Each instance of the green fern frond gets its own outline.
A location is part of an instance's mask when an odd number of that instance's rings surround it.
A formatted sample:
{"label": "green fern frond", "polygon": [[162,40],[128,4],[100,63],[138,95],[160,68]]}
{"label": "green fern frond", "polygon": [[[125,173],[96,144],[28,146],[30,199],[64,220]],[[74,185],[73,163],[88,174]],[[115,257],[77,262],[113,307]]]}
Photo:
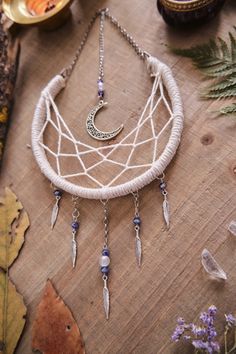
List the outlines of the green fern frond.
{"label": "green fern frond", "polygon": [[233,77],[229,79],[224,79],[221,81],[208,87],[207,91],[206,92],[223,91],[227,88],[231,87],[235,85],[236,85],[236,77]]}
{"label": "green fern frond", "polygon": [[209,90],[207,93],[206,91],[202,97],[202,98],[211,99],[222,99],[234,97],[236,96],[236,84],[229,87],[228,87],[223,90],[212,90],[214,91]]}
{"label": "green fern frond", "polygon": [[231,32],[229,32],[230,41],[231,45],[231,58],[234,63],[236,60],[236,40],[233,36]]}
{"label": "green fern frond", "polygon": [[[195,67],[201,71],[204,76],[213,81],[211,85],[205,88],[201,93],[201,97],[207,99],[222,99],[236,97],[236,37],[230,32],[228,34],[230,40],[227,41],[221,38],[211,39],[206,43],[190,47],[185,49],[179,48],[170,48],[174,54],[191,59]],[[220,109],[220,114],[236,114],[236,102]],[[234,26],[234,30],[236,30],[236,26]]]}
{"label": "green fern frond", "polygon": [[207,76],[214,78],[218,78],[230,76],[236,74],[236,64],[231,64],[223,63],[218,65],[217,65],[214,67],[209,67],[201,68],[201,72]]}
{"label": "green fern frond", "polygon": [[234,103],[230,105],[225,107],[222,107],[219,112],[221,113],[219,114],[226,115],[236,114],[236,103]]}

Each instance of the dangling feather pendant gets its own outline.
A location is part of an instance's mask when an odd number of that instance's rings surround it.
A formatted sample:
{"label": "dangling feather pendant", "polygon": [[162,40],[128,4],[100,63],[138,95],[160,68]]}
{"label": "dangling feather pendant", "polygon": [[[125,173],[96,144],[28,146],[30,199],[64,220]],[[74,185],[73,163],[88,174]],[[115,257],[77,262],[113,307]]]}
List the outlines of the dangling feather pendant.
{"label": "dangling feather pendant", "polygon": [[137,263],[139,267],[141,266],[142,256],[142,244],[140,236],[140,233],[141,219],[139,215],[140,214],[136,214],[133,220],[134,227],[135,233],[135,250]]}
{"label": "dangling feather pendant", "polygon": [[141,267],[142,255],[142,245],[140,235],[140,229],[139,225],[138,228],[136,225],[135,229],[136,233],[135,239],[136,247],[135,246],[136,252],[136,257],[138,266]]}
{"label": "dangling feather pendant", "polygon": [[168,197],[168,193],[166,188],[167,186],[164,180],[164,173],[161,178],[158,177],[158,180],[160,180],[159,185],[160,190],[163,197],[164,198],[162,207],[163,209],[163,217],[166,224],[167,229],[169,229],[170,225],[170,209],[168,200],[167,195]]}
{"label": "dangling feather pendant", "polygon": [[108,285],[108,279],[110,260],[110,253],[106,243],[102,251],[102,254],[99,261],[100,268],[102,275],[103,273],[102,278],[104,283],[103,292],[103,303],[106,319],[109,319],[109,309],[110,303]]}
{"label": "dangling feather pendant", "polygon": [[107,278],[104,277],[103,280],[104,280],[103,295],[103,301],[105,314],[107,321],[109,318],[109,313],[110,301],[110,297],[109,290],[107,286]]}
{"label": "dangling feather pendant", "polygon": [[77,246],[76,237],[79,227],[80,226],[79,221],[74,220],[71,225],[72,227],[72,233],[71,250],[71,254],[72,264],[73,268],[75,268],[77,257]]}
{"label": "dangling feather pendant", "polygon": [[53,194],[55,195],[56,199],[56,201],[53,207],[51,217],[51,229],[53,229],[55,224],[56,223],[59,211],[59,204],[62,194],[63,193],[59,190],[54,190]]}
{"label": "dangling feather pendant", "polygon": [[77,255],[77,244],[75,239],[74,238],[73,236],[72,243],[72,251],[71,249],[72,253],[71,255],[72,257],[72,267],[75,268]]}
{"label": "dangling feather pendant", "polygon": [[165,198],[163,202],[163,215],[167,228],[168,229],[169,229],[170,223],[170,212],[169,203],[165,195]]}

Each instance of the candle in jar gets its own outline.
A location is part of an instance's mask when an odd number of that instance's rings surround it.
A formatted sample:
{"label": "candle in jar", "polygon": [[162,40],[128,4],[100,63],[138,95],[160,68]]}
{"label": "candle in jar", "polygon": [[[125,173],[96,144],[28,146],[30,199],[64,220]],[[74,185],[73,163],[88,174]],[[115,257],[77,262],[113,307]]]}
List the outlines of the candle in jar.
{"label": "candle in jar", "polygon": [[29,12],[32,16],[37,16],[42,15],[53,9],[58,6],[61,1],[62,0],[28,0],[26,3],[27,8]]}

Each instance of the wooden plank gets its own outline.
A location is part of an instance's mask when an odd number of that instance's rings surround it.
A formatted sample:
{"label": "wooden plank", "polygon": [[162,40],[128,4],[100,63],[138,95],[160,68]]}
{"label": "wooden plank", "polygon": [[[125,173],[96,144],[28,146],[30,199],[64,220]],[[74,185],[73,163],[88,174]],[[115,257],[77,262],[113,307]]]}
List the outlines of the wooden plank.
{"label": "wooden plank", "polygon": [[[102,307],[102,284],[98,267],[98,259],[103,242],[102,208],[98,201],[81,200],[81,228],[79,234],[79,256],[76,269],[72,271],[70,267],[70,227],[72,204],[69,196],[63,197],[58,223],[52,233],[49,227],[53,198],[48,181],[42,176],[27,145],[30,141],[30,132],[33,113],[41,90],[49,80],[67,64],[78,46],[84,29],[95,9],[105,6],[103,1],[82,1],[73,3],[73,20],[54,32],[46,33],[33,28],[22,33],[22,54],[16,91],[16,98],[2,172],[1,187],[10,185],[22,202],[30,216],[31,226],[20,256],[11,270],[11,276],[25,299],[28,309],[27,324],[17,354],[31,354],[31,329],[36,307],[47,278],[51,278],[57,290],[71,309],[81,329],[88,354],[103,353],[116,354],[189,353],[179,345],[173,345],[170,339],[177,316],[182,315],[189,321],[195,321],[200,311],[212,304],[219,306],[221,315],[235,310],[232,299],[236,297],[234,263],[236,255],[236,245],[226,230],[228,223],[235,217],[236,201],[234,190],[236,185],[235,170],[236,166],[235,149],[235,121],[230,119],[213,119],[210,112],[215,104],[199,101],[197,92],[202,79],[187,61],[171,55],[162,43],[169,43],[179,46],[197,43],[214,35],[225,36],[235,23],[234,6],[232,2],[227,3],[220,17],[196,31],[178,32],[167,27],[157,12],[155,2],[131,0],[126,4],[111,0],[105,4],[144,48],[169,65],[173,70],[184,100],[186,120],[182,142],[176,158],[167,171],[167,178],[172,217],[170,230],[166,233],[162,217],[161,198],[156,183],[152,183],[141,191],[142,234],[144,250],[144,260],[142,270],[137,270],[134,254],[133,215],[133,201],[129,196],[110,201],[111,224],[110,247],[112,252],[111,295],[111,316],[109,322],[105,322]],[[148,86],[143,65],[129,47],[111,27],[106,25],[106,86],[109,96],[109,108],[98,120],[99,125],[119,126],[124,116],[128,127],[132,126],[132,120],[145,98],[144,91]],[[72,123],[76,129],[76,114],[81,121],[96,100],[98,33],[94,28],[68,87],[60,99],[60,107],[64,115],[75,117]],[[228,274],[229,278],[224,286],[210,281],[201,270],[200,255],[204,246],[210,250]],[[87,139],[81,124],[80,135]]]}

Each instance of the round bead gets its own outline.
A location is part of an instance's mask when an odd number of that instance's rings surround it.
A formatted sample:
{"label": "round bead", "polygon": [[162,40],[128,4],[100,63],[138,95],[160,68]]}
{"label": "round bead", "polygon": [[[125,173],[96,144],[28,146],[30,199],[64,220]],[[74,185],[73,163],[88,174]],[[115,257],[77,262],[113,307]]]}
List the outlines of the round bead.
{"label": "round bead", "polygon": [[98,83],[98,89],[102,91],[103,89],[103,83],[104,82],[100,81]]}
{"label": "round bead", "polygon": [[73,221],[71,225],[72,227],[72,229],[77,230],[79,229],[79,222],[75,221]]}
{"label": "round bead", "polygon": [[105,97],[104,96],[104,90],[98,90],[98,96],[101,98]]}
{"label": "round bead", "polygon": [[57,190],[54,190],[53,194],[57,197],[61,197],[62,196],[62,192],[61,191],[56,189]]}
{"label": "round bead", "polygon": [[102,251],[102,255],[105,256],[109,256],[110,254],[109,249],[108,248],[104,248]]}
{"label": "round bead", "polygon": [[136,216],[138,217],[134,217],[133,221],[134,225],[136,225],[140,226],[141,225],[141,221],[140,217]]}
{"label": "round bead", "polygon": [[101,272],[106,275],[109,273],[109,267],[101,267]]}
{"label": "round bead", "polygon": [[160,189],[162,190],[166,189],[166,183],[165,182],[161,182],[159,185]]}
{"label": "round bead", "polygon": [[110,258],[108,256],[104,255],[103,254],[100,258],[99,263],[101,267],[105,267],[109,266],[110,262]]}

